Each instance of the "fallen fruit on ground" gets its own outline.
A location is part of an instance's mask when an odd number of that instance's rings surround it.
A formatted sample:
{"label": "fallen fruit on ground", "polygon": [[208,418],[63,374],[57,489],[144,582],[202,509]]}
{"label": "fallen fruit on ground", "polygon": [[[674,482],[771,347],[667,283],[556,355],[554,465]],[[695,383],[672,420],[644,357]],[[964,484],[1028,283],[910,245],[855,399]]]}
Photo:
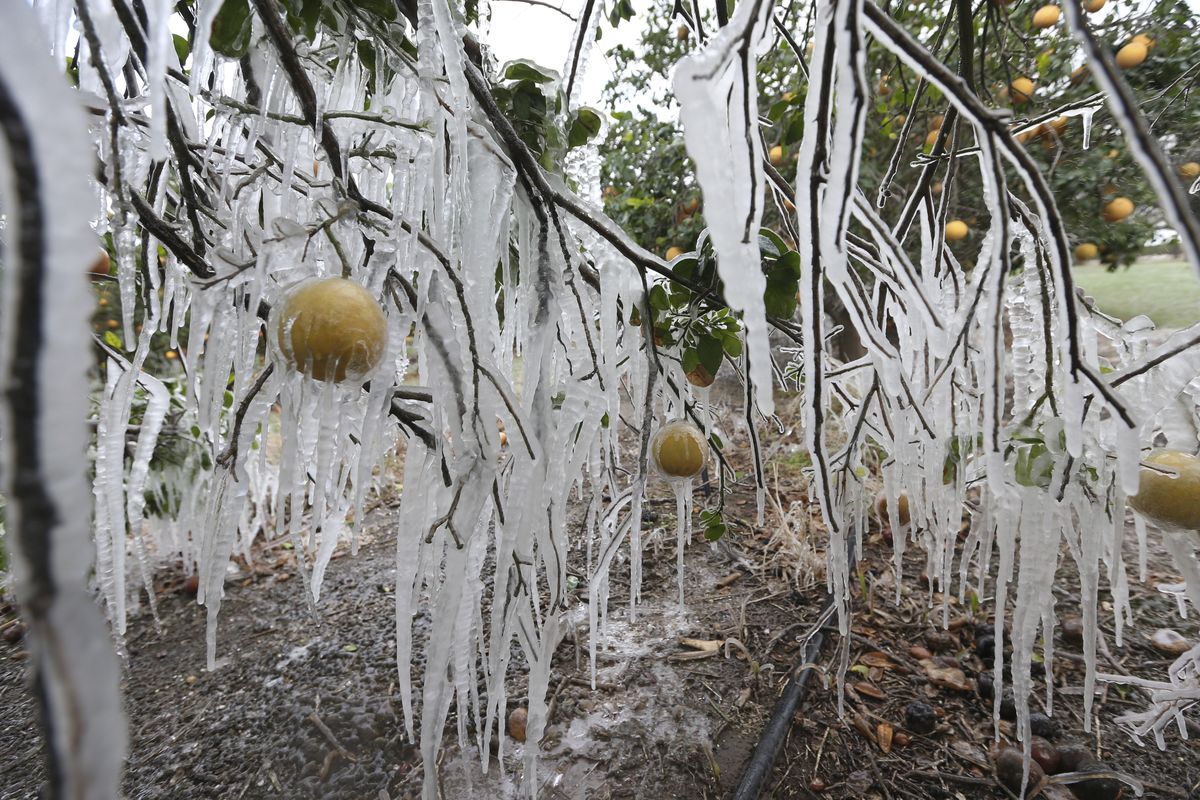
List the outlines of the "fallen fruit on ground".
{"label": "fallen fruit on ground", "polygon": [[935,710],[928,703],[918,702],[909,703],[905,709],[905,720],[904,725],[906,729],[914,733],[927,734],[935,730],[937,722],[937,716]]}
{"label": "fallen fruit on ground", "polygon": [[1013,80],[1010,86],[1010,92],[1013,102],[1017,104],[1023,104],[1029,101],[1032,97],[1035,87],[1033,81],[1026,77],[1020,77]]}
{"label": "fallen fruit on ground", "polygon": [[1157,450],[1145,456],[1141,470],[1138,493],[1129,498],[1129,505],[1145,518],[1165,528],[1176,530],[1200,530],[1200,459],[1192,454],[1176,450]]}
{"label": "fallen fruit on ground", "polygon": [[1059,7],[1055,5],[1044,5],[1035,12],[1033,19],[1033,24],[1035,28],[1044,29],[1054,26],[1059,20],[1061,15],[1061,11]]}
{"label": "fallen fruit on ground", "polygon": [[691,478],[700,472],[703,467],[705,459],[705,442],[702,431],[695,425],[681,419],[662,426],[650,442],[650,457],[656,468],[667,478]]}
{"label": "fallen fruit on ground", "polygon": [[336,277],[305,280],[289,291],[285,299],[278,304],[269,327],[275,352],[287,367],[321,381],[364,380],[380,365],[387,348],[388,333],[384,313],[375,298],[360,285],[350,280]]}
{"label": "fallen fruit on ground", "polygon": [[1117,197],[1104,206],[1103,213],[1103,217],[1106,221],[1113,222],[1118,222],[1128,217],[1134,211],[1134,204],[1129,198],[1123,197]]}
{"label": "fallen fruit on ground", "polygon": [[963,220],[952,220],[946,224],[945,231],[945,238],[949,241],[958,241],[966,238],[969,232],[969,227]]}
{"label": "fallen fruit on ground", "polygon": [[1030,796],[1022,793],[1023,783],[1031,789],[1044,779],[1043,769],[1037,761],[1031,759],[1029,763],[1028,784],[1025,783],[1025,761],[1021,751],[1000,743],[993,745],[991,756],[997,780],[1004,786],[1021,797]]}
{"label": "fallen fruit on ground", "polygon": [[528,711],[523,707],[517,707],[508,715],[507,722],[507,731],[512,738],[520,742],[525,742],[528,717]]}
{"label": "fallen fruit on ground", "polygon": [[1148,55],[1148,50],[1147,46],[1137,41],[1133,41],[1123,47],[1117,52],[1115,60],[1118,66],[1123,69],[1129,69],[1138,66],[1143,63]]}

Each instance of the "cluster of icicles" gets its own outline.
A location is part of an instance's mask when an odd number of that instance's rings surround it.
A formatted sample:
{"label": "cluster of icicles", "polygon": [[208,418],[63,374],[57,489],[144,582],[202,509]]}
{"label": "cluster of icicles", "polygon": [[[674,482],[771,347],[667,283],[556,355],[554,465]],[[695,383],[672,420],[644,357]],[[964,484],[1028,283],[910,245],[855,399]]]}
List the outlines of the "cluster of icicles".
{"label": "cluster of icicles", "polygon": [[[650,363],[639,330],[622,322],[643,291],[637,271],[606,239],[560,211],[562,227],[549,223],[472,99],[464,73],[463,26],[443,0],[418,3],[417,57],[377,48],[388,69],[363,65],[349,39],[323,32],[300,48],[299,62],[316,89],[318,126],[328,122],[341,144],[343,164],[331,166],[276,51],[255,18],[250,55],[257,109],[239,63],[214,56],[204,33],[221,3],[201,0],[189,84],[181,83],[162,4],[150,3],[150,69],[115,143],[108,137],[103,84],[82,41],[79,86],[91,106],[109,189],[100,191],[116,251],[127,354],[112,352],[97,420],[94,493],[98,583],[117,639],[125,631],[129,573],[148,587],[155,567],[173,560],[200,574],[199,599],[208,611],[208,666],[218,665],[217,621],[230,558],[252,559],[258,533],[289,536],[317,612],[323,575],[335,548],[347,539],[352,550],[382,459],[403,443],[403,491],[395,527],[398,690],[410,737],[419,731],[430,797],[442,734],[453,707],[461,747],[475,746],[485,769],[508,704],[506,684],[516,643],[529,673],[525,786],[533,793],[553,654],[575,603],[568,571],[585,576],[593,670],[610,602],[638,603],[645,465],[629,457],[659,421],[691,413],[709,420],[707,397],[687,384],[674,360]],[[1023,738],[1028,740],[1029,664],[1041,630],[1049,662],[1057,555],[1064,540],[1082,580],[1088,703],[1092,700],[1100,575],[1111,589],[1117,637],[1131,612],[1123,551],[1125,495],[1136,487],[1140,444],[1157,436],[1187,450],[1196,447],[1199,353],[1193,349],[1132,377],[1115,391],[1136,423],[1131,429],[1071,367],[1074,355],[1109,382],[1154,355],[1145,326],[1072,313],[1040,206],[1019,219],[996,169],[1006,155],[980,126],[978,149],[961,168],[979,168],[995,215],[970,272],[941,247],[939,216],[918,210],[921,263],[912,263],[889,226],[855,186],[862,121],[862,22],[853,3],[821,5],[799,173],[837,176],[814,190],[802,179],[795,200],[803,269],[799,389],[804,393],[814,486],[830,531],[828,575],[844,631],[848,624],[847,541],[867,528],[867,492],[861,481],[868,440],[885,449],[884,489],[908,494],[912,520],[895,539],[897,574],[908,537],[925,549],[931,578],[948,592],[995,592],[998,640],[1006,607],[1012,609],[1013,675]],[[762,423],[771,412],[772,377],[787,355],[769,350],[756,231],[765,198],[756,104],[753,55],[770,30],[770,3],[745,2],[725,29],[679,67],[676,86],[729,302],[745,315],[747,416]],[[275,306],[296,281],[337,274],[364,285],[386,308],[389,351],[367,385],[318,382],[278,366],[265,377],[263,306]],[[170,251],[146,288],[135,262],[147,235],[127,196],[137,190],[160,217],[175,204],[177,163],[164,162],[164,109],[168,104],[203,168],[193,171],[215,213],[198,219],[217,278],[199,282]],[[1146,715],[1130,719],[1136,733],[1158,737],[1199,694],[1196,650],[1179,660]],[[849,310],[869,354],[841,365],[825,350],[824,287],[833,287]],[[168,412],[208,455],[154,474],[147,469]],[[1013,435],[1041,428],[1049,489],[1014,480]],[[157,331],[181,348],[181,395],[141,368]],[[130,46],[113,11],[90,3],[109,74],[119,75]],[[1190,539],[1166,539],[1189,583],[1181,591],[1200,607],[1200,579]],[[573,159],[584,200],[597,199],[594,152]],[[410,668],[415,615],[424,608],[430,623],[417,640],[426,664],[417,687]],[[71,15],[48,3],[39,5],[57,43],[67,42]],[[146,519],[145,492],[175,499],[173,518]],[[617,563],[631,572],[631,596],[610,596],[608,575]],[[139,398],[143,409],[131,463],[125,462],[130,413]],[[961,560],[953,559],[965,505],[972,521]],[[1025,270],[998,280],[1014,247]],[[832,121],[819,119],[820,91],[834,98]],[[852,243],[847,233],[853,217],[873,246]],[[874,29],[876,38],[908,60],[904,44]],[[366,203],[347,201],[345,179],[351,176]],[[582,279],[584,259],[599,277],[597,290]],[[132,316],[138,294],[149,300],[139,321]]]}

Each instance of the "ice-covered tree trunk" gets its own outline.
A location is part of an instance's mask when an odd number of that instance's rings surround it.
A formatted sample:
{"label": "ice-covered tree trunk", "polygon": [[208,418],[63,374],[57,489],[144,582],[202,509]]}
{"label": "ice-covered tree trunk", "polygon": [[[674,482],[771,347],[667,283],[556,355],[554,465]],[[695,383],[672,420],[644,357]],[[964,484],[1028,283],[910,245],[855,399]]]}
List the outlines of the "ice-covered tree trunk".
{"label": "ice-covered tree trunk", "polygon": [[104,800],[118,796],[127,733],[118,690],[118,665],[109,633],[88,583],[94,560],[86,479],[88,383],[91,343],[86,322],[90,305],[84,275],[98,253],[87,223],[95,213],[94,194],[86,182],[95,167],[77,94],[70,91],[32,11],[23,2],[6,7],[0,37],[0,205],[6,220],[0,335],[0,472],[4,479],[17,596],[30,623],[31,675],[48,756],[48,798]]}

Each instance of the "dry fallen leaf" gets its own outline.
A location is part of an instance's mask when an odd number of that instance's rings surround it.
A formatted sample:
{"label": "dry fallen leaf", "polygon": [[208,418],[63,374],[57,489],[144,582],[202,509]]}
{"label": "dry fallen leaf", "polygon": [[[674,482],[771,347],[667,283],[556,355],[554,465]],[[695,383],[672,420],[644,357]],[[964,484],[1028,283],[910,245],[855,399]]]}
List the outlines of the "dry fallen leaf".
{"label": "dry fallen leaf", "polygon": [[974,685],[960,668],[940,665],[930,659],[924,659],[919,662],[924,669],[929,680],[933,685],[958,691],[969,692],[974,690]]}
{"label": "dry fallen leaf", "polygon": [[861,681],[854,684],[853,688],[860,694],[878,700],[882,700],[886,699],[886,694],[879,688],[873,684],[865,681]]}
{"label": "dry fallen leaf", "polygon": [[723,640],[703,640],[687,638],[681,638],[680,643],[682,646],[705,652],[718,652],[723,644]]}
{"label": "dry fallen leaf", "polygon": [[892,726],[886,722],[879,722],[876,728],[876,735],[878,744],[881,750],[885,754],[890,753],[892,744],[894,731]]}
{"label": "dry fallen leaf", "polygon": [[887,654],[877,651],[871,651],[864,654],[858,658],[859,663],[863,664],[869,667],[890,668],[892,665],[890,658]]}

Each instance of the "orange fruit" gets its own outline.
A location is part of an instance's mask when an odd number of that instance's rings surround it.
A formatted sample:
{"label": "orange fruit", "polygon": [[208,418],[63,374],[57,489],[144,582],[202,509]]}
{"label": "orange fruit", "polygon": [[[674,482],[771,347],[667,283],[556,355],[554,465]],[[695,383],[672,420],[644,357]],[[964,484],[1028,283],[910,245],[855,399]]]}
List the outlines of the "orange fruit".
{"label": "orange fruit", "polygon": [[691,478],[700,472],[704,466],[706,444],[701,430],[692,423],[682,420],[678,420],[665,425],[656,432],[650,443],[650,451],[651,459],[657,469],[667,478]]}
{"label": "orange fruit", "polygon": [[947,241],[958,241],[966,238],[969,233],[969,228],[966,222],[956,219],[947,223],[945,227],[945,237]]}
{"label": "orange fruit", "polygon": [[1148,55],[1148,47],[1137,40],[1123,46],[1117,53],[1115,59],[1118,66],[1123,69],[1129,69],[1138,66],[1144,62]]}
{"label": "orange fruit", "polygon": [[1135,206],[1131,200],[1123,196],[1117,197],[1104,206],[1102,214],[1104,219],[1109,222],[1118,222],[1128,217],[1134,210]]}
{"label": "orange fruit", "polygon": [[268,328],[272,335],[272,344],[277,355],[288,367],[320,381],[360,381],[369,376],[381,363],[387,348],[388,334],[385,315],[377,300],[358,283],[338,277],[308,279],[295,286],[277,306]]}
{"label": "orange fruit", "polygon": [[784,163],[785,157],[783,146],[775,145],[769,151],[769,159],[771,164],[777,167]]}
{"label": "orange fruit", "polygon": [[1099,253],[1098,247],[1093,243],[1088,242],[1079,244],[1075,249],[1074,254],[1076,261],[1085,261],[1092,260],[1098,257]]}
{"label": "orange fruit", "polygon": [[1023,104],[1029,101],[1032,97],[1035,86],[1032,80],[1027,77],[1018,77],[1012,81],[1010,86],[1012,99],[1015,104]]}
{"label": "orange fruit", "polygon": [[[887,492],[881,490],[876,496],[874,505],[876,513],[881,522],[890,523],[890,518]],[[898,520],[901,525],[908,525],[910,521],[910,515],[909,500],[906,492],[902,491],[897,496],[897,512]]]}
{"label": "orange fruit", "polygon": [[1140,470],[1139,488],[1137,494],[1129,498],[1129,505],[1142,516],[1164,527],[1177,530],[1200,530],[1200,457],[1182,451],[1165,449],[1152,452],[1143,459],[1143,463],[1165,468],[1176,473],[1172,475],[1144,466]]}
{"label": "orange fruit", "polygon": [[677,246],[672,246],[665,252],[665,257],[667,261],[672,261],[687,252],[682,248]]}
{"label": "orange fruit", "polygon": [[1050,28],[1059,22],[1061,10],[1057,5],[1044,5],[1035,12],[1033,19],[1033,24],[1035,28],[1042,29]]}
{"label": "orange fruit", "polygon": [[1186,179],[1193,180],[1200,176],[1200,163],[1194,162],[1188,162],[1181,165],[1179,169],[1180,176]]}
{"label": "orange fruit", "polygon": [[1088,13],[1095,13],[1102,9],[1105,4],[1106,0],[1084,0],[1083,6]]}

